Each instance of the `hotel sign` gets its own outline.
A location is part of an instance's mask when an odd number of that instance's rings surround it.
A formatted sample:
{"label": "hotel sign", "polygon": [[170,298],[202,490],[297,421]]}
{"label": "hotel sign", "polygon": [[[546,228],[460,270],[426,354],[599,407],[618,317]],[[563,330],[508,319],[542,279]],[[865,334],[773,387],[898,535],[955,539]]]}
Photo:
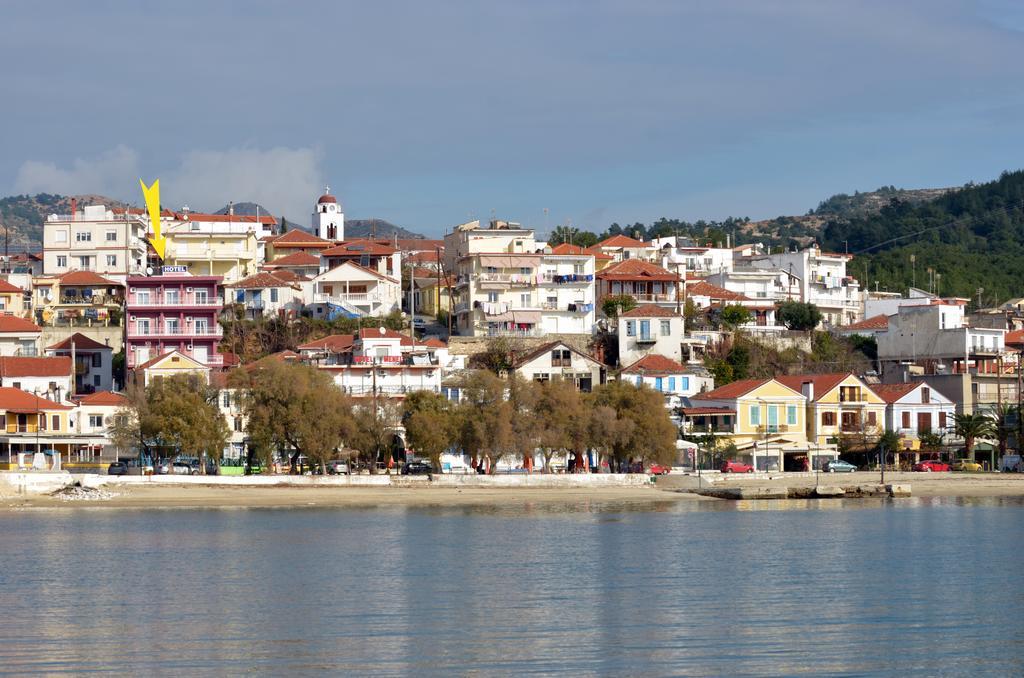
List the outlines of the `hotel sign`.
{"label": "hotel sign", "polygon": [[187,266],[183,265],[165,265],[161,267],[161,272],[163,275],[179,273],[187,273]]}

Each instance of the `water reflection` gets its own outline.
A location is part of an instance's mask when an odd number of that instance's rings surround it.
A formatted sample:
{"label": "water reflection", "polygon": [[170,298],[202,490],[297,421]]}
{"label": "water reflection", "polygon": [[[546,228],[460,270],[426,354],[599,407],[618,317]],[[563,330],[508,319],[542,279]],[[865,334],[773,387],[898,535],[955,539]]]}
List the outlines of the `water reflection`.
{"label": "water reflection", "polygon": [[0,609],[4,610],[5,642],[0,645],[0,672],[256,674],[478,675],[564,672],[575,675],[999,673],[1021,674],[1023,595],[1008,582],[1018,567],[1022,500],[915,498],[910,499],[550,503],[442,508],[145,511],[127,512],[63,511],[0,514]]}

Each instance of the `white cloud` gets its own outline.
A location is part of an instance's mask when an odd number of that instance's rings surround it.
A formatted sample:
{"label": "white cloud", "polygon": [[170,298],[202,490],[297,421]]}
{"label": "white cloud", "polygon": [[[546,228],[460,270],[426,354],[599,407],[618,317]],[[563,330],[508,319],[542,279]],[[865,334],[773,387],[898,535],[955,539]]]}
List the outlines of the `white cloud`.
{"label": "white cloud", "polygon": [[45,192],[67,195],[93,193],[118,197],[125,195],[125,187],[130,185],[129,181],[138,181],[138,154],[132,149],[122,145],[91,159],[76,158],[69,169],[58,168],[56,163],[32,160],[24,162],[18,170],[14,188],[17,192],[30,194]]}
{"label": "white cloud", "polygon": [[93,158],[76,158],[69,168],[61,168],[52,162],[33,160],[23,163],[18,171],[15,187],[19,193],[51,192],[66,195],[73,194],[96,193],[138,204],[142,202],[137,179],[142,178],[148,183],[157,178],[161,180],[161,197],[165,206],[175,210],[187,203],[193,210],[216,210],[230,202],[258,202],[276,215],[282,215],[306,225],[313,202],[324,187],[321,154],[315,149],[277,147],[265,150],[245,147],[222,150],[194,150],[183,153],[176,167],[168,167],[156,173],[141,169],[138,154],[134,149],[120,145]]}

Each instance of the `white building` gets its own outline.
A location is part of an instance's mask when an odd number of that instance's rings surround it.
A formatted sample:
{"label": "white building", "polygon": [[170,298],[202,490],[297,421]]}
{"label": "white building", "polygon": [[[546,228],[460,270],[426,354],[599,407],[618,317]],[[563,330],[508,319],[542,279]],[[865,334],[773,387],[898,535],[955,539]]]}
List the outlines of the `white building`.
{"label": "white building", "polygon": [[57,276],[72,270],[94,271],[122,282],[129,275],[138,275],[144,272],[147,252],[146,225],[140,218],[141,212],[137,210],[112,210],[103,205],[90,205],[67,215],[50,214],[43,225],[42,269],[45,275]]}
{"label": "white building", "polygon": [[30,321],[20,317],[0,315],[0,356],[34,356],[38,355],[39,340],[41,335],[41,328]]}
{"label": "white building", "polygon": [[226,304],[236,304],[241,306],[245,317],[250,319],[290,314],[295,315],[299,314],[304,306],[306,294],[303,284],[293,276],[268,272],[260,272],[233,284],[225,285]]}
{"label": "white building", "polygon": [[665,406],[673,409],[682,405],[682,398],[688,398],[714,389],[714,379],[704,368],[685,366],[674,360],[658,354],[649,354],[621,370],[620,379],[641,386],[646,386],[663,394],[665,398]]}
{"label": "white building", "polygon": [[90,446],[96,454],[92,458],[105,461],[114,461],[117,457],[117,451],[110,439],[109,431],[120,409],[128,405],[128,400],[123,395],[104,390],[95,392],[77,399],[77,407],[70,413],[69,428],[72,433],[82,437],[84,443]]}
{"label": "white building", "polygon": [[0,357],[0,387],[11,387],[55,401],[61,402],[71,395],[72,373],[72,365],[70,357],[9,357]]}
{"label": "white building", "polygon": [[822,313],[824,325],[838,326],[856,322],[864,316],[859,282],[847,272],[847,265],[852,255],[823,252],[816,246],[800,251],[750,257],[751,265],[758,268],[777,269],[794,276],[798,294],[795,300],[816,305]]}
{"label": "white building", "polygon": [[74,360],[75,394],[83,394],[113,390],[112,363],[113,350],[111,346],[99,342],[81,333],[76,332],[65,340],[49,346],[45,350],[47,356],[62,356]]}
{"label": "white building", "polygon": [[870,388],[886,402],[885,429],[898,432],[905,441],[912,441],[918,439],[921,433],[928,432],[949,435],[954,424],[955,403],[926,382],[916,381],[906,383],[871,385]]}
{"label": "white building", "polygon": [[312,216],[312,226],[314,233],[323,239],[336,242],[345,240],[344,229],[344,215],[341,203],[337,201],[336,197],[329,193],[329,187],[325,187],[325,192],[317,200]]}
{"label": "white building", "polygon": [[630,365],[649,354],[657,354],[679,362],[682,356],[681,346],[684,338],[684,322],[682,317],[669,309],[650,304],[639,306],[618,316],[618,332],[619,365]]}
{"label": "white building", "polygon": [[554,341],[546,343],[517,359],[513,367],[516,373],[526,380],[535,381],[547,381],[553,379],[571,380],[581,392],[590,392],[593,387],[602,383],[602,363],[562,341]]}
{"label": "white building", "polygon": [[314,277],[309,285],[309,294],[306,299],[307,304],[312,304],[314,317],[331,317],[331,313],[342,313],[351,317],[370,316],[383,316],[401,308],[401,289],[400,280],[352,262],[347,261]]}

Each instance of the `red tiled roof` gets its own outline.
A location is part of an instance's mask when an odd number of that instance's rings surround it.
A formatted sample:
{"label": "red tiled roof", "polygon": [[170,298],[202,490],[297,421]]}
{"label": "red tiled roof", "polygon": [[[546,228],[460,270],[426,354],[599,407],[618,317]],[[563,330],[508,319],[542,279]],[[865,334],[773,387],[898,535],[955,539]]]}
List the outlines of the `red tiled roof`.
{"label": "red tiled roof", "polygon": [[674,310],[651,304],[645,304],[634,308],[621,314],[621,317],[625,317],[629,318],[636,317],[679,317]]}
{"label": "red tiled roof", "polygon": [[599,250],[596,246],[591,248],[584,248],[580,246],[567,243],[562,243],[552,248],[552,254],[557,255],[590,255],[594,256],[596,260],[612,260],[614,257]]}
{"label": "red tiled roof", "polygon": [[225,287],[241,289],[258,289],[294,286],[291,282],[278,277],[276,273],[264,272],[259,272],[233,284],[225,285]]}
{"label": "red tiled roof", "polygon": [[112,286],[124,286],[120,283],[109,280],[91,271],[71,271],[58,277],[58,283],[61,285],[89,285]]}
{"label": "red tiled roof", "polygon": [[319,266],[320,258],[304,251],[299,251],[273,260],[265,264],[265,268],[290,266],[301,267]]}
{"label": "red tiled roof", "polygon": [[77,331],[73,335],[62,341],[47,347],[47,350],[71,350],[73,341],[75,350],[94,350],[107,349],[112,350],[112,347],[97,341]]}
{"label": "red tiled roof", "polygon": [[261,214],[257,220],[256,215],[226,214],[210,214],[189,212],[187,213],[175,212],[170,216],[179,221],[192,221],[226,223],[258,223],[272,226],[276,224],[276,220],[273,216],[265,214]]}
{"label": "red tiled roof", "polygon": [[1004,338],[1005,345],[1019,345],[1024,344],[1024,330],[1014,330],[1007,333]]}
{"label": "red tiled roof", "polygon": [[[399,281],[393,277],[382,274],[370,268],[358,264],[350,260],[344,262],[336,268],[340,268],[343,266],[350,266],[370,274],[378,278],[392,282],[398,283]],[[328,272],[326,272],[319,275],[324,275]],[[329,270],[335,270],[334,268]]]}
{"label": "red tiled roof", "polygon": [[818,401],[823,396],[832,390],[844,380],[853,374],[848,372],[846,373],[838,373],[807,375],[787,375],[775,376],[777,381],[798,392],[802,392],[802,385],[806,382],[812,382],[814,389],[814,396],[813,400]]}
{"label": "red tiled roof", "polygon": [[838,327],[837,331],[860,330],[886,330],[888,327],[888,317],[884,314],[881,314],[865,319],[858,322]]}
{"label": "red tiled roof", "polygon": [[336,197],[329,194],[324,194],[318,198],[318,204],[333,203],[337,203]]}
{"label": "red tiled roof", "polygon": [[16,286],[5,280],[0,280],[0,293],[22,294],[26,291]]}
{"label": "red tiled roof", "polygon": [[647,373],[656,375],[659,374],[679,374],[687,372],[687,368],[683,365],[674,360],[662,355],[652,353],[645,356],[639,360],[622,370],[623,373]]}
{"label": "red tiled roof", "polygon": [[352,334],[334,334],[298,346],[298,350],[313,350],[322,349],[330,352],[339,353],[351,349],[355,338]]}
{"label": "red tiled roof", "polygon": [[521,356],[516,357],[513,363],[514,367],[517,368],[529,362],[559,346],[569,350],[587,360],[600,364],[596,358],[581,351],[561,340],[556,340],[542,344],[531,351]]}
{"label": "red tiled roof", "polygon": [[610,237],[602,241],[597,243],[595,247],[602,248],[645,248],[650,247],[649,243],[637,240],[627,236],[619,234]]}
{"label": "red tiled roof", "polygon": [[446,348],[448,347],[446,343],[438,339],[430,338],[420,344],[423,345],[434,348]]}
{"label": "red tiled roof", "polygon": [[727,400],[737,398],[742,396],[771,381],[771,379],[746,379],[733,382],[707,392],[701,393],[692,397],[691,400]]}
{"label": "red tiled roof", "polygon": [[355,239],[346,241],[322,251],[321,256],[344,256],[357,257],[365,254],[376,256],[390,255],[398,251],[390,246],[382,244],[376,241],[365,239]]}
{"label": "red tiled roof", "polygon": [[0,333],[16,333],[41,332],[41,328],[29,320],[15,316],[0,316]]}
{"label": "red tiled roof", "polygon": [[[385,338],[392,339],[397,338],[401,339],[404,335],[388,328],[362,328],[359,332],[359,339],[381,339]],[[383,329],[383,334],[380,330]]]}
{"label": "red tiled roof", "polygon": [[60,404],[13,387],[0,387],[0,411],[23,413],[31,413],[41,410],[68,410],[73,409],[71,406]]}
{"label": "red tiled roof", "polygon": [[300,229],[293,229],[268,241],[276,248],[303,248],[314,247],[327,248],[331,247],[333,243],[314,234]]}
{"label": "red tiled roof", "polygon": [[[399,238],[397,241],[397,247],[404,252],[411,252],[435,254],[438,247],[443,252],[445,248],[444,240],[420,238]],[[379,239],[378,242],[386,242]]]}
{"label": "red tiled roof", "polygon": [[627,259],[609,266],[597,274],[597,278],[609,280],[642,280],[675,281],[679,279],[677,275],[653,263],[637,259]]}
{"label": "red tiled roof", "polygon": [[0,374],[4,377],[57,377],[68,376],[72,374],[72,365],[70,356],[36,357],[5,356],[0,358]]}
{"label": "red tiled roof", "polygon": [[869,385],[869,388],[887,403],[894,403],[920,386],[926,386],[926,384],[919,382],[912,382],[908,383],[884,384]]}
{"label": "red tiled roof", "polygon": [[704,296],[713,299],[717,299],[729,301],[753,301],[749,297],[726,289],[702,280],[694,284],[686,286],[686,294],[689,296]]}
{"label": "red tiled roof", "polygon": [[79,404],[85,405],[106,406],[126,406],[130,403],[125,396],[121,394],[108,391],[97,391],[97,392],[84,396],[78,399]]}

